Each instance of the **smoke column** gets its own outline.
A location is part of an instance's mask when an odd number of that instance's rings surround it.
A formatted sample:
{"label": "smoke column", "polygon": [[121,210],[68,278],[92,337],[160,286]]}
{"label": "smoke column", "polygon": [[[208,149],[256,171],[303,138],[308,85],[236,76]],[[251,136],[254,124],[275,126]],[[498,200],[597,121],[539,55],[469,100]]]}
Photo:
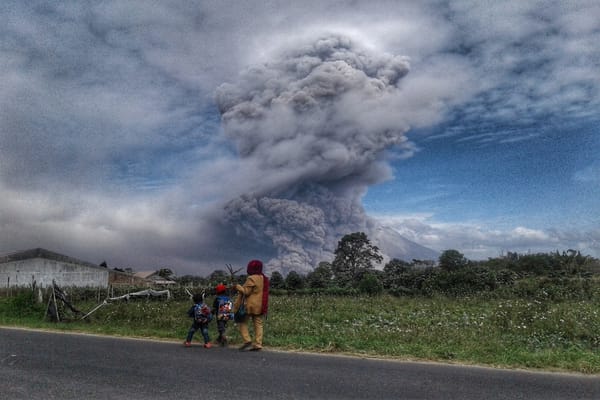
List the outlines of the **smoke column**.
{"label": "smoke column", "polygon": [[393,107],[402,94],[401,82],[410,69],[407,60],[398,56],[369,54],[356,47],[349,39],[339,36],[330,36],[280,54],[278,59],[245,71],[237,82],[223,84],[217,89],[216,97],[226,137],[234,143],[241,161],[258,172],[250,191],[226,203],[224,210],[225,222],[240,236],[248,237],[264,246],[270,247],[276,256],[267,262],[270,269],[284,271],[310,271],[320,261],[330,261],[338,241],[346,234],[357,231],[371,232],[378,227],[365,213],[360,201],[369,186],[391,178],[390,170],[384,158],[386,149],[399,151],[410,147],[404,134],[408,126],[400,111]]}

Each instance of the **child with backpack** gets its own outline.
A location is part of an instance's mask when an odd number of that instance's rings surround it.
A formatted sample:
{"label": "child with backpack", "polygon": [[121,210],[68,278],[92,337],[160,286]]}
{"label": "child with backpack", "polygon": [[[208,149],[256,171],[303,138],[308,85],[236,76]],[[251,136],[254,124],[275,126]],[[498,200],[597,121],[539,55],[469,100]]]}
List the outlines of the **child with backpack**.
{"label": "child with backpack", "polygon": [[227,338],[225,335],[227,327],[227,323],[229,320],[233,320],[233,304],[230,298],[227,294],[227,290],[226,286],[222,284],[218,284],[215,289],[217,295],[213,303],[213,312],[216,316],[217,329],[219,334],[217,341],[223,347],[227,345]]}
{"label": "child with backpack", "polygon": [[204,348],[211,348],[211,346],[208,330],[208,325],[212,318],[211,308],[203,302],[203,296],[199,294],[194,294],[193,299],[194,303],[187,313],[189,317],[194,319],[189,331],[185,342],[184,343],[185,347],[190,347],[194,333],[198,330],[201,331],[204,341]]}

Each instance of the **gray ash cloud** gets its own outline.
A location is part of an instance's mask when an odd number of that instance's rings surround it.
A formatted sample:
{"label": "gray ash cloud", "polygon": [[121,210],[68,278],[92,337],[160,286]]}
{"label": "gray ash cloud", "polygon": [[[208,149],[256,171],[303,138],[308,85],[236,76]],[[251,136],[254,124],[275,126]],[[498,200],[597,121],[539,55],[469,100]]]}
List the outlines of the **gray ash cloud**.
{"label": "gray ash cloud", "polygon": [[345,234],[357,231],[371,232],[378,225],[365,214],[360,200],[369,186],[390,178],[390,172],[385,156],[387,150],[402,151],[409,148],[405,134],[409,127],[401,111],[389,112],[402,95],[402,78],[409,72],[409,64],[403,56],[372,54],[359,48],[349,39],[339,36],[329,36],[281,53],[278,59],[262,65],[254,66],[243,73],[236,82],[223,84],[217,90],[216,97],[226,137],[234,143],[241,161],[258,172],[250,191],[228,202],[224,208],[226,224],[234,229],[237,235],[248,238],[274,251],[276,255],[267,263],[272,269],[306,271],[321,261],[331,259],[338,240]]}

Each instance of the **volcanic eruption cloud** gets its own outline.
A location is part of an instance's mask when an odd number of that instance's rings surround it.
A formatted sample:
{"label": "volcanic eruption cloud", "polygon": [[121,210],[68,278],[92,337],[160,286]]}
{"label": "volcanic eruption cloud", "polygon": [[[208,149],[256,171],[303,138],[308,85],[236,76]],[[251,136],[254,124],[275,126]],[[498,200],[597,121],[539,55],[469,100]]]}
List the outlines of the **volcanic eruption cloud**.
{"label": "volcanic eruption cloud", "polygon": [[338,35],[317,40],[308,45],[295,47],[293,51],[282,52],[278,58],[245,71],[236,83],[225,83],[217,89],[216,97],[226,137],[235,144],[241,163],[254,172],[250,191],[225,204],[224,215],[227,225],[234,228],[237,235],[249,238],[271,250],[272,257],[267,264],[270,269],[284,272],[312,270],[320,261],[331,261],[338,242],[343,235],[358,231],[366,232],[370,239],[378,228],[377,223],[366,215],[361,200],[369,186],[391,178],[391,171],[385,160],[386,150],[409,152],[411,146],[404,135],[408,128],[407,120],[396,108],[402,95],[401,82],[409,71],[409,65],[405,57],[386,55],[374,55],[357,48],[350,40]]}

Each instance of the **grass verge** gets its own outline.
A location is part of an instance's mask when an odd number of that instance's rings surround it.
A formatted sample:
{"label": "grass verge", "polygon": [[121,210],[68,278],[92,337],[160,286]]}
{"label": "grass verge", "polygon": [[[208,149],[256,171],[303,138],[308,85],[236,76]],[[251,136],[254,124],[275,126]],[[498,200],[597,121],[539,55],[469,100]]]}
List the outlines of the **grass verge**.
{"label": "grass verge", "polygon": [[[521,299],[451,298],[400,298],[389,296],[367,297],[312,296],[272,296],[269,315],[265,325],[265,346],[290,350],[353,354],[362,356],[463,363],[510,368],[526,368],[600,374],[600,304],[587,301],[565,301],[552,303]],[[0,324],[8,325],[125,336],[157,338],[183,341],[191,321],[186,315],[190,301],[165,301],[139,300],[110,304],[97,310],[88,320],[82,321],[73,318],[66,322],[52,323],[44,319],[45,305],[32,302],[29,296],[21,296],[0,299]],[[231,344],[241,343],[235,324],[231,322],[228,331]],[[83,310],[90,310],[97,305],[93,301],[76,305]],[[211,338],[216,338],[216,325],[211,323],[210,330]],[[202,338],[198,333],[194,340]]]}

